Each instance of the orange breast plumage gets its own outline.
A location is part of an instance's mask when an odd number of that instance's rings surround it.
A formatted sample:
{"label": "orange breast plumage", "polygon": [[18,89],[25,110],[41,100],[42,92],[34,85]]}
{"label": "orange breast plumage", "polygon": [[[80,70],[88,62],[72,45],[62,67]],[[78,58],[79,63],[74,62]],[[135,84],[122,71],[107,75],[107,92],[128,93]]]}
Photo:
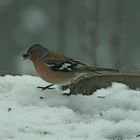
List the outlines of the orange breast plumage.
{"label": "orange breast plumage", "polygon": [[41,61],[34,61],[33,64],[34,62],[34,66],[37,73],[38,73],[41,78],[50,83],[57,84],[62,84],[71,82],[74,78],[75,77],[75,73],[72,72],[68,73],[64,72],[56,71],[51,70],[47,64]]}

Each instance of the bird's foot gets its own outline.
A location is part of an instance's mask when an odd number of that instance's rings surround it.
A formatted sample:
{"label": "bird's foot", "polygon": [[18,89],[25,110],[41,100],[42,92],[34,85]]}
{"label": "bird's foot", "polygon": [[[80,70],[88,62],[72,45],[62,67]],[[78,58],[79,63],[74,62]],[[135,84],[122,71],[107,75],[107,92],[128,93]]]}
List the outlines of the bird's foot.
{"label": "bird's foot", "polygon": [[43,87],[38,86],[37,88],[41,89],[42,90],[50,89],[54,89],[52,86],[55,84],[50,84],[50,85]]}
{"label": "bird's foot", "polygon": [[62,85],[61,88],[63,91],[67,90],[69,87],[69,85]]}
{"label": "bird's foot", "polygon": [[61,95],[66,96],[70,96],[72,94],[70,93],[64,93]]}

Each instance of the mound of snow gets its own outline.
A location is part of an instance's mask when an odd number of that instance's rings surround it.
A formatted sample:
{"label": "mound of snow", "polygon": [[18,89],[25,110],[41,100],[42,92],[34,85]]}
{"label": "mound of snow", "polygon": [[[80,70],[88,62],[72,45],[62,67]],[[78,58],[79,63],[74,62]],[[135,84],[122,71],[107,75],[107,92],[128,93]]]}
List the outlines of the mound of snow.
{"label": "mound of snow", "polygon": [[[140,91],[132,90],[125,85],[118,83],[113,83],[111,87],[104,89],[97,90],[94,94],[90,96],[76,95],[72,95],[68,97],[62,95],[61,91],[57,90],[48,90],[42,91],[36,88],[38,86],[45,86],[49,84],[37,77],[29,76],[15,76],[7,75],[0,78],[0,140],[139,140],[140,138]],[[104,96],[104,98],[98,98],[98,96]]]}

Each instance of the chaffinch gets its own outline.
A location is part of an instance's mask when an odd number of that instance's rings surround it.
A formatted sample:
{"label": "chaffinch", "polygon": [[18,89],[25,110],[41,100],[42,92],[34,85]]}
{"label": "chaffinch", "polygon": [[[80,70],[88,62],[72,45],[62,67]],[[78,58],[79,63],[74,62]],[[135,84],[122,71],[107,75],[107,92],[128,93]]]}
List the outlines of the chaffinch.
{"label": "chaffinch", "polygon": [[100,71],[109,71],[114,72],[118,71],[117,69],[99,68],[93,68],[76,60],[70,58],[66,56],[65,55],[50,51],[46,48],[39,44],[35,44],[28,49],[26,54],[23,54],[23,58],[26,59],[30,59],[33,63],[36,71],[39,75],[41,78],[50,83],[52,83],[52,84],[46,87],[39,87],[43,89],[42,90],[47,88],[51,88],[52,85],[56,84],[61,85],[65,85],[69,84],[75,80],[78,77],[82,75],[86,74],[90,72],[98,74],[100,74]]}

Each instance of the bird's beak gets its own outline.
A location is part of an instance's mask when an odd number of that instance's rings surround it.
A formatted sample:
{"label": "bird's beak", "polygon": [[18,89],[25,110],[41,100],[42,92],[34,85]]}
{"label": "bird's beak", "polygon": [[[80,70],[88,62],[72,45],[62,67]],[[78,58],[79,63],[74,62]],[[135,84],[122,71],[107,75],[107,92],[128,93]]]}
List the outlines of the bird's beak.
{"label": "bird's beak", "polygon": [[27,52],[26,54],[22,54],[23,60],[31,58],[30,57],[30,56]]}

